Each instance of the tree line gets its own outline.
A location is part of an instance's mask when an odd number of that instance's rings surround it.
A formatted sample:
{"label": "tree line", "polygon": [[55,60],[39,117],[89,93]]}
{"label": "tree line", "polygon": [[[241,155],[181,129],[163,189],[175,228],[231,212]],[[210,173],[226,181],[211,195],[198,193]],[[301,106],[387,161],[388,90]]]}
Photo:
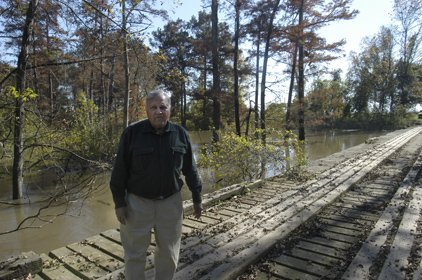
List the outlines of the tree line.
{"label": "tree line", "polygon": [[[22,197],[23,173],[55,165],[61,170],[75,168],[75,158],[84,162],[111,162],[120,133],[130,123],[146,116],[143,107],[146,93],[158,86],[172,92],[172,119],[193,130],[214,130],[216,141],[220,130],[233,130],[238,135],[248,135],[251,130],[265,145],[267,128],[287,130],[297,129],[300,141],[305,139],[305,124],[315,127],[360,126],[375,112],[382,116],[401,116],[403,112],[421,100],[420,37],[422,0],[394,0],[394,15],[397,19],[397,26],[385,27],[373,38],[367,38],[360,51],[351,55],[353,59],[346,79],[342,79],[339,70],[326,69],[326,63],[342,55],[341,48],[346,41],[328,42],[320,32],[323,27],[336,21],[353,19],[359,11],[351,9],[352,0],[230,0],[226,1],[204,0],[200,11],[189,20],[169,20],[167,5],[175,5],[172,1],[144,0],[140,1],[90,0],[73,1],[49,0],[8,1],[0,1],[0,43],[4,53],[0,61],[0,143],[2,147],[2,162],[12,161],[13,199]],[[279,94],[287,80],[288,102],[266,104],[269,92]],[[157,18],[164,22],[162,27],[152,31],[151,27]]]}

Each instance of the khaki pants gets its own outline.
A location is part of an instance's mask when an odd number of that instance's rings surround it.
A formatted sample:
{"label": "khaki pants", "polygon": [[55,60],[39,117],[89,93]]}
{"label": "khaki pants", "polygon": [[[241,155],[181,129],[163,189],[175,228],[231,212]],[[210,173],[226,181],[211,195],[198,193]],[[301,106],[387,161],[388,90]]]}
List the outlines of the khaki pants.
{"label": "khaki pants", "polygon": [[121,239],[124,250],[125,266],[125,278],[131,280],[141,280],[146,279],[145,274],[146,255],[151,239],[151,230],[154,229],[156,244],[156,248],[154,254],[155,280],[171,280],[176,270],[179,256],[183,213],[183,206],[181,193],[179,192],[168,198],[163,200],[153,200],[142,198],[132,194],[128,194],[127,200],[128,208],[128,216],[126,225],[121,225]]}

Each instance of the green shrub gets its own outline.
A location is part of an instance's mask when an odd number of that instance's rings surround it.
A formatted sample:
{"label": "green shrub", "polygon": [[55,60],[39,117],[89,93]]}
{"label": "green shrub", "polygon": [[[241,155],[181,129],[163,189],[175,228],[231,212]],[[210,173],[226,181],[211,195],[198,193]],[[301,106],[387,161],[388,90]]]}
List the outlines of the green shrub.
{"label": "green shrub", "polygon": [[82,92],[77,95],[75,113],[73,122],[71,128],[65,141],[65,146],[85,158],[92,160],[110,161],[116,148],[118,137],[113,137],[111,130],[111,128],[106,125],[107,121],[104,116],[99,114],[98,107],[94,104],[92,100],[87,99],[85,94]]}
{"label": "green shrub", "polygon": [[208,170],[208,176],[213,176],[216,186],[227,186],[236,183],[248,181],[252,181],[265,176],[278,174],[286,170],[289,166],[294,164],[295,168],[303,168],[306,163],[305,155],[301,146],[295,135],[290,132],[285,133],[274,131],[267,131],[267,142],[265,145],[260,139],[248,138],[244,136],[239,136],[232,132],[225,132],[221,134],[219,141],[204,145],[201,149],[198,161],[198,166]]}

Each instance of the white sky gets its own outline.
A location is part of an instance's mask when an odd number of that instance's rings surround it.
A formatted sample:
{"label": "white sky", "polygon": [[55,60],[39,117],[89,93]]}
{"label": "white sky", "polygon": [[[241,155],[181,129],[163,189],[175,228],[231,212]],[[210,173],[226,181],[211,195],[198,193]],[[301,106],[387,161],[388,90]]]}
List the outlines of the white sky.
{"label": "white sky", "polygon": [[352,9],[358,10],[359,14],[354,19],[341,21],[333,23],[329,26],[325,27],[322,34],[327,40],[329,42],[344,39],[346,40],[346,44],[344,48],[345,52],[345,57],[332,63],[333,68],[340,68],[347,72],[348,63],[347,59],[350,52],[353,51],[358,52],[360,49],[360,43],[364,37],[371,37],[380,31],[380,27],[384,25],[388,25],[392,23],[391,18],[392,8],[393,4],[392,0],[353,0]]}

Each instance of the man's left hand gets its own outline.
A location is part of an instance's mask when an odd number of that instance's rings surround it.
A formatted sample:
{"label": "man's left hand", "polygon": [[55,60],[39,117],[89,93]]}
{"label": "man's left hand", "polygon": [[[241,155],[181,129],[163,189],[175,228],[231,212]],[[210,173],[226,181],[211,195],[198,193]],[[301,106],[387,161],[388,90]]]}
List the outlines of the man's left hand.
{"label": "man's left hand", "polygon": [[201,217],[202,213],[202,203],[195,203],[193,204],[194,212],[194,216],[197,220],[198,219]]}

